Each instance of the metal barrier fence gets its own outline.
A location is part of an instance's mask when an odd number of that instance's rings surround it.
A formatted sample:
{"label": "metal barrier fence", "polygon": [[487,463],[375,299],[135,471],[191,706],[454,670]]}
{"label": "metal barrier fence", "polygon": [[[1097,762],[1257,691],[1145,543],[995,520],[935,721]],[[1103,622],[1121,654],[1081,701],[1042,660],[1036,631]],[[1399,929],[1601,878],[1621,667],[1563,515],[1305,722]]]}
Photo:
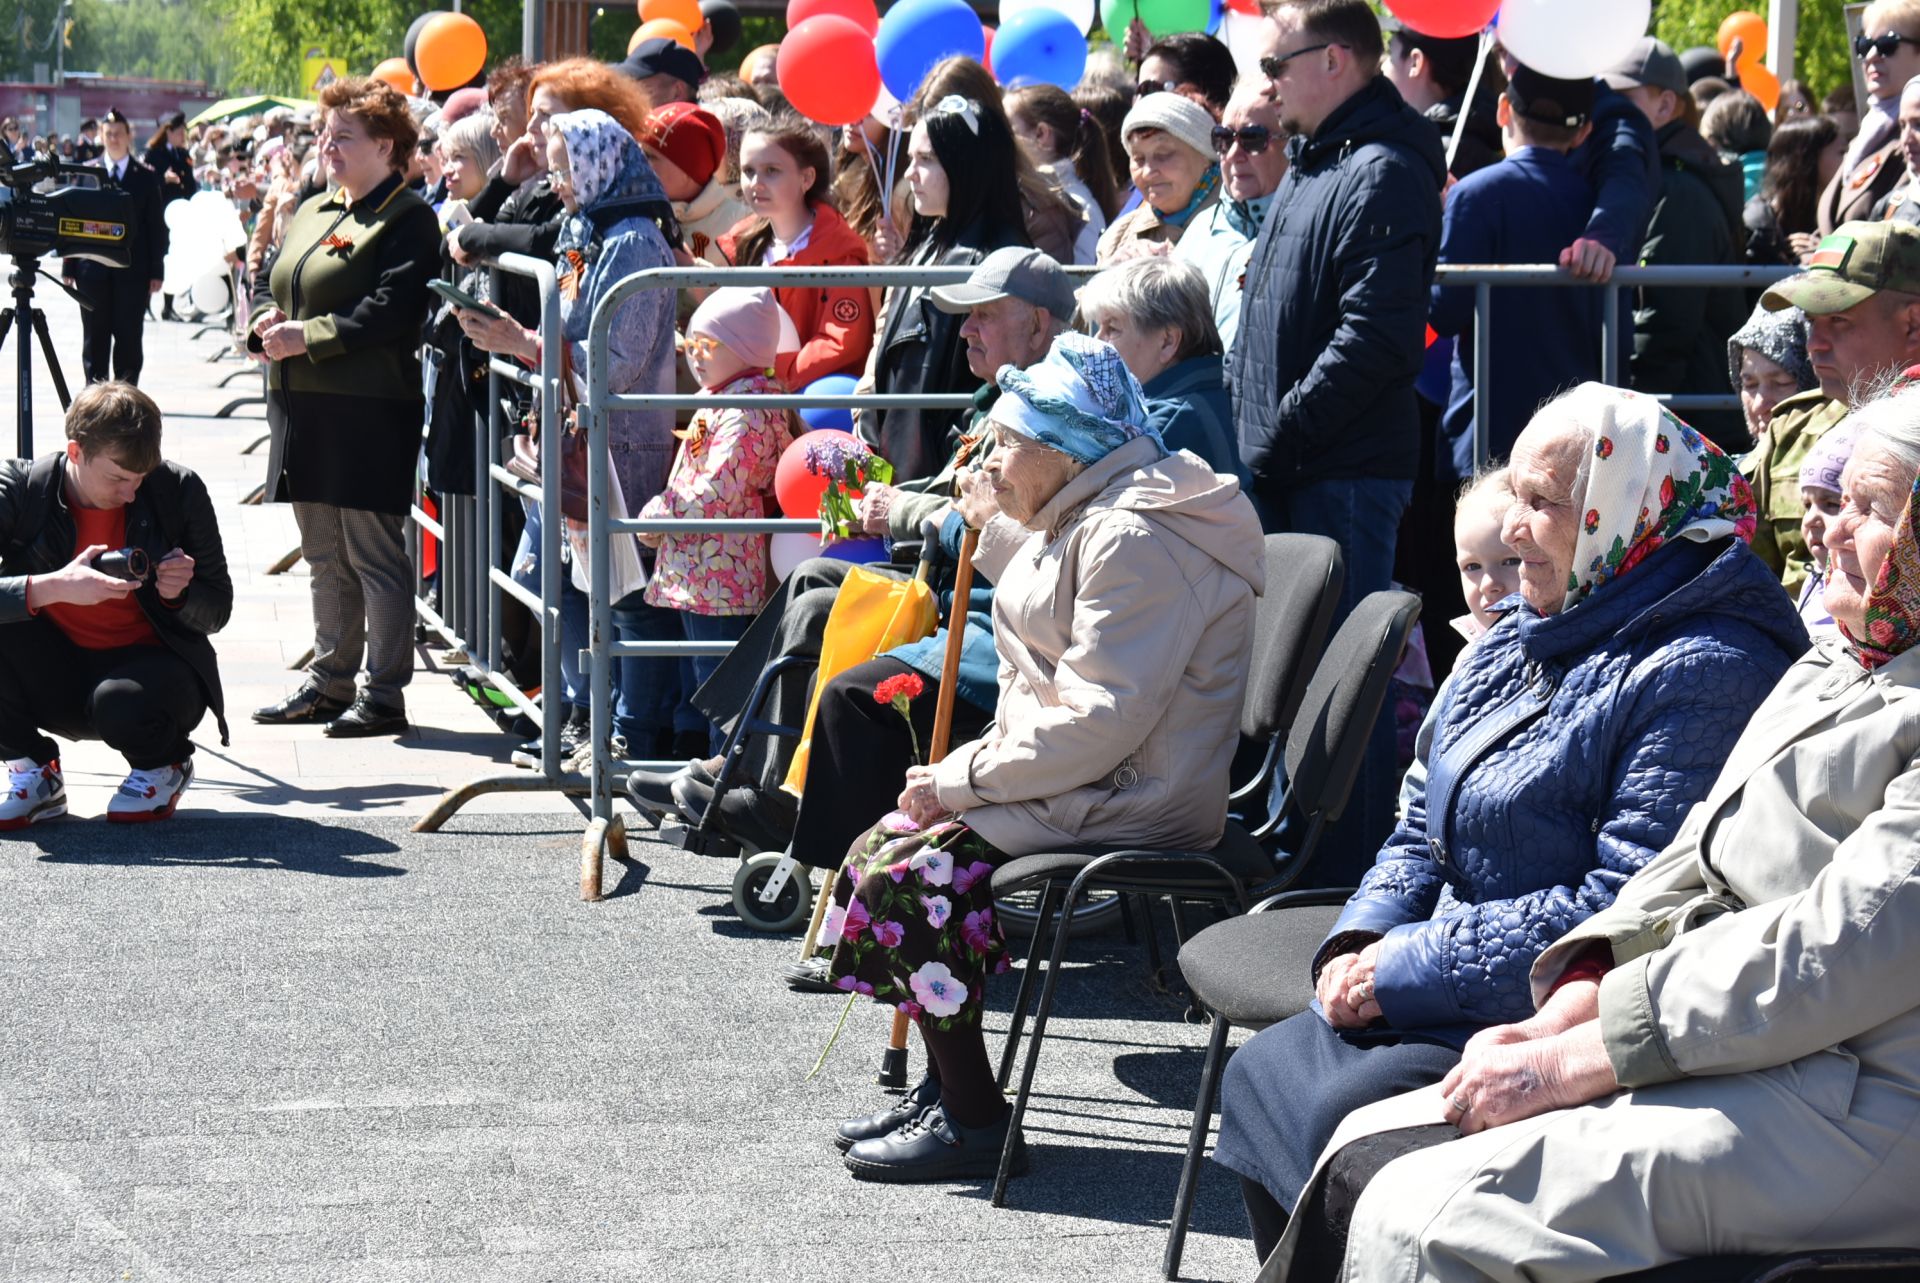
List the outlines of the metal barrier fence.
{"label": "metal barrier fence", "polygon": [[[930,286],[964,281],[969,268],[669,268],[639,273],[617,283],[596,306],[587,328],[584,390],[578,410],[588,435],[588,630],[579,665],[589,690],[589,763],[585,773],[567,773],[558,753],[562,721],[560,521],[541,520],[539,596],[514,581],[506,567],[499,505],[510,498],[541,503],[543,514],[559,513],[559,432],[541,433],[541,487],[525,485],[502,466],[502,380],[536,389],[545,425],[558,422],[560,345],[547,339],[562,333],[552,264],[511,254],[494,265],[497,270],[535,279],[541,300],[542,367],[536,374],[498,357],[489,362],[489,431],[476,444],[476,495],[443,497],[438,521],[416,505],[413,524],[440,539],[440,610],[422,597],[418,609],[422,624],[468,656],[475,670],[541,727],[540,769],[484,775],[447,794],[415,829],[431,832],[474,797],[493,792],[555,791],[587,798],[589,821],[581,844],[581,895],[599,899],[603,856],[625,854],[625,825],[613,805],[614,791],[632,769],[675,769],[682,763],[609,757],[613,728],[613,665],[624,658],[672,659],[726,654],[731,641],[617,641],[610,592],[611,539],[617,535],[712,533],[818,533],[817,521],[778,518],[666,520],[615,518],[609,510],[609,414],[615,410],[749,407],[965,410],[973,402],[970,394],[866,395],[638,394],[611,391],[608,341],[613,315],[639,291],[728,286]],[[1637,267],[1618,270],[1606,288],[1576,280],[1550,266],[1463,266],[1440,267],[1439,283],[1475,289],[1476,458],[1484,463],[1493,335],[1492,294],[1501,287],[1604,288],[1601,365],[1604,381],[1619,384],[1620,292],[1639,286],[1756,289],[1794,273],[1790,268]],[[535,700],[501,671],[500,605],[504,594],[533,610],[541,623],[542,698]],[[1661,395],[1676,410],[1737,408],[1737,395]],[[645,496],[626,496],[636,509]]]}

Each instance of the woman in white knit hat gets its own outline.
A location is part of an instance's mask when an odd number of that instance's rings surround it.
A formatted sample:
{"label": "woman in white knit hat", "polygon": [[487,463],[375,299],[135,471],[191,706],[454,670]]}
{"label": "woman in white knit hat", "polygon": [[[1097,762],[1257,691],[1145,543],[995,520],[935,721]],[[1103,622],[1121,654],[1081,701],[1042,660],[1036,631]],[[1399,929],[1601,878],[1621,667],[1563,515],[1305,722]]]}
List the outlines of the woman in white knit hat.
{"label": "woman in white knit hat", "polygon": [[1098,263],[1105,265],[1143,256],[1167,254],[1196,215],[1218,203],[1221,177],[1212,147],[1213,118],[1203,107],[1177,94],[1161,92],[1140,98],[1126,116],[1122,130],[1131,176],[1143,199],[1135,208],[1116,219],[1099,240]]}

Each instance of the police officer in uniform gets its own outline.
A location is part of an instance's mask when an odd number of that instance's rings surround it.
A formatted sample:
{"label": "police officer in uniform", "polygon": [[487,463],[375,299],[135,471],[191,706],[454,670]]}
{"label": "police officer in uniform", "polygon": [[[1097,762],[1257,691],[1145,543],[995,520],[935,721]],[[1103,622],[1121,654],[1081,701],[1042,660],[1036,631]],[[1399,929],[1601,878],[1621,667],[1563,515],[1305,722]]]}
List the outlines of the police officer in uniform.
{"label": "police officer in uniform", "polygon": [[128,232],[132,261],[124,270],[85,260],[66,260],[63,275],[91,306],[82,313],[83,334],[82,363],[87,383],[116,379],[137,384],[143,361],[143,330],[151,296],[161,289],[168,239],[158,178],[132,155],[132,131],[126,116],[111,108],[103,119],[104,152],[96,163],[133,197]]}

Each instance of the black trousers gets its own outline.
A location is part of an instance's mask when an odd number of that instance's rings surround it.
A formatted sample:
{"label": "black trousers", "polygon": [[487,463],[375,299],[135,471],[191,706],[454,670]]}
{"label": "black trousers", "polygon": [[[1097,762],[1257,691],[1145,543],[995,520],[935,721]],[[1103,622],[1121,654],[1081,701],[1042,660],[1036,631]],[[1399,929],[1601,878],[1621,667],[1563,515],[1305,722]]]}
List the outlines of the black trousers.
{"label": "black trousers", "polygon": [[82,363],[87,384],[114,378],[137,384],[144,363],[143,330],[149,304],[149,282],[142,272],[129,269],[104,269],[90,273],[80,282],[81,294],[93,307],[82,311],[83,338]]}
{"label": "black trousers", "polygon": [[[850,668],[832,678],[821,693],[807,771],[806,789],[795,825],[791,850],[797,861],[814,868],[839,868],[852,846],[897,804],[917,738],[920,761],[924,762],[929,751],[939,683],[927,679],[923,694],[909,703],[914,737],[908,735],[908,723],[891,705],[878,704],[871,693],[888,677],[915,671],[899,660],[881,657]],[[958,745],[978,737],[992,719],[990,715],[956,698],[950,745]]]}
{"label": "black trousers", "polygon": [[0,627],[0,755],[8,759],[30,758],[43,765],[59,756],[59,747],[49,733],[71,740],[99,739],[122,754],[134,769],[153,769],[183,761],[193,752],[188,736],[208,711],[204,692],[190,664],[164,646],[135,646],[98,651],[78,647],[50,620],[39,618]]}

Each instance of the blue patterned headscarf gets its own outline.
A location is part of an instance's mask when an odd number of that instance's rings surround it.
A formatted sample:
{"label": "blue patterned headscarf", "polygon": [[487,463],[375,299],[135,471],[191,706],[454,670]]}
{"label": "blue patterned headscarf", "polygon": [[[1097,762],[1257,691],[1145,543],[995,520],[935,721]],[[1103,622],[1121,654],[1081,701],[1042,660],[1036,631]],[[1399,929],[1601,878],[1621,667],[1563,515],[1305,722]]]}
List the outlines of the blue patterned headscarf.
{"label": "blue patterned headscarf", "polygon": [[1030,368],[1002,365],[996,380],[1004,393],[991,416],[1018,432],[1086,464],[1093,464],[1129,441],[1144,435],[1165,449],[1159,434],[1147,426],[1147,411],[1142,387],[1110,344],[1071,331],[1056,338],[1045,359]]}
{"label": "blue patterned headscarf", "polygon": [[551,116],[547,127],[563,139],[571,172],[571,184],[579,210],[567,218],[557,244],[558,250],[580,249],[595,241],[596,227],[603,230],[620,217],[639,215],[671,218],[671,204],[637,141],[608,114],[597,109],[585,109]]}

